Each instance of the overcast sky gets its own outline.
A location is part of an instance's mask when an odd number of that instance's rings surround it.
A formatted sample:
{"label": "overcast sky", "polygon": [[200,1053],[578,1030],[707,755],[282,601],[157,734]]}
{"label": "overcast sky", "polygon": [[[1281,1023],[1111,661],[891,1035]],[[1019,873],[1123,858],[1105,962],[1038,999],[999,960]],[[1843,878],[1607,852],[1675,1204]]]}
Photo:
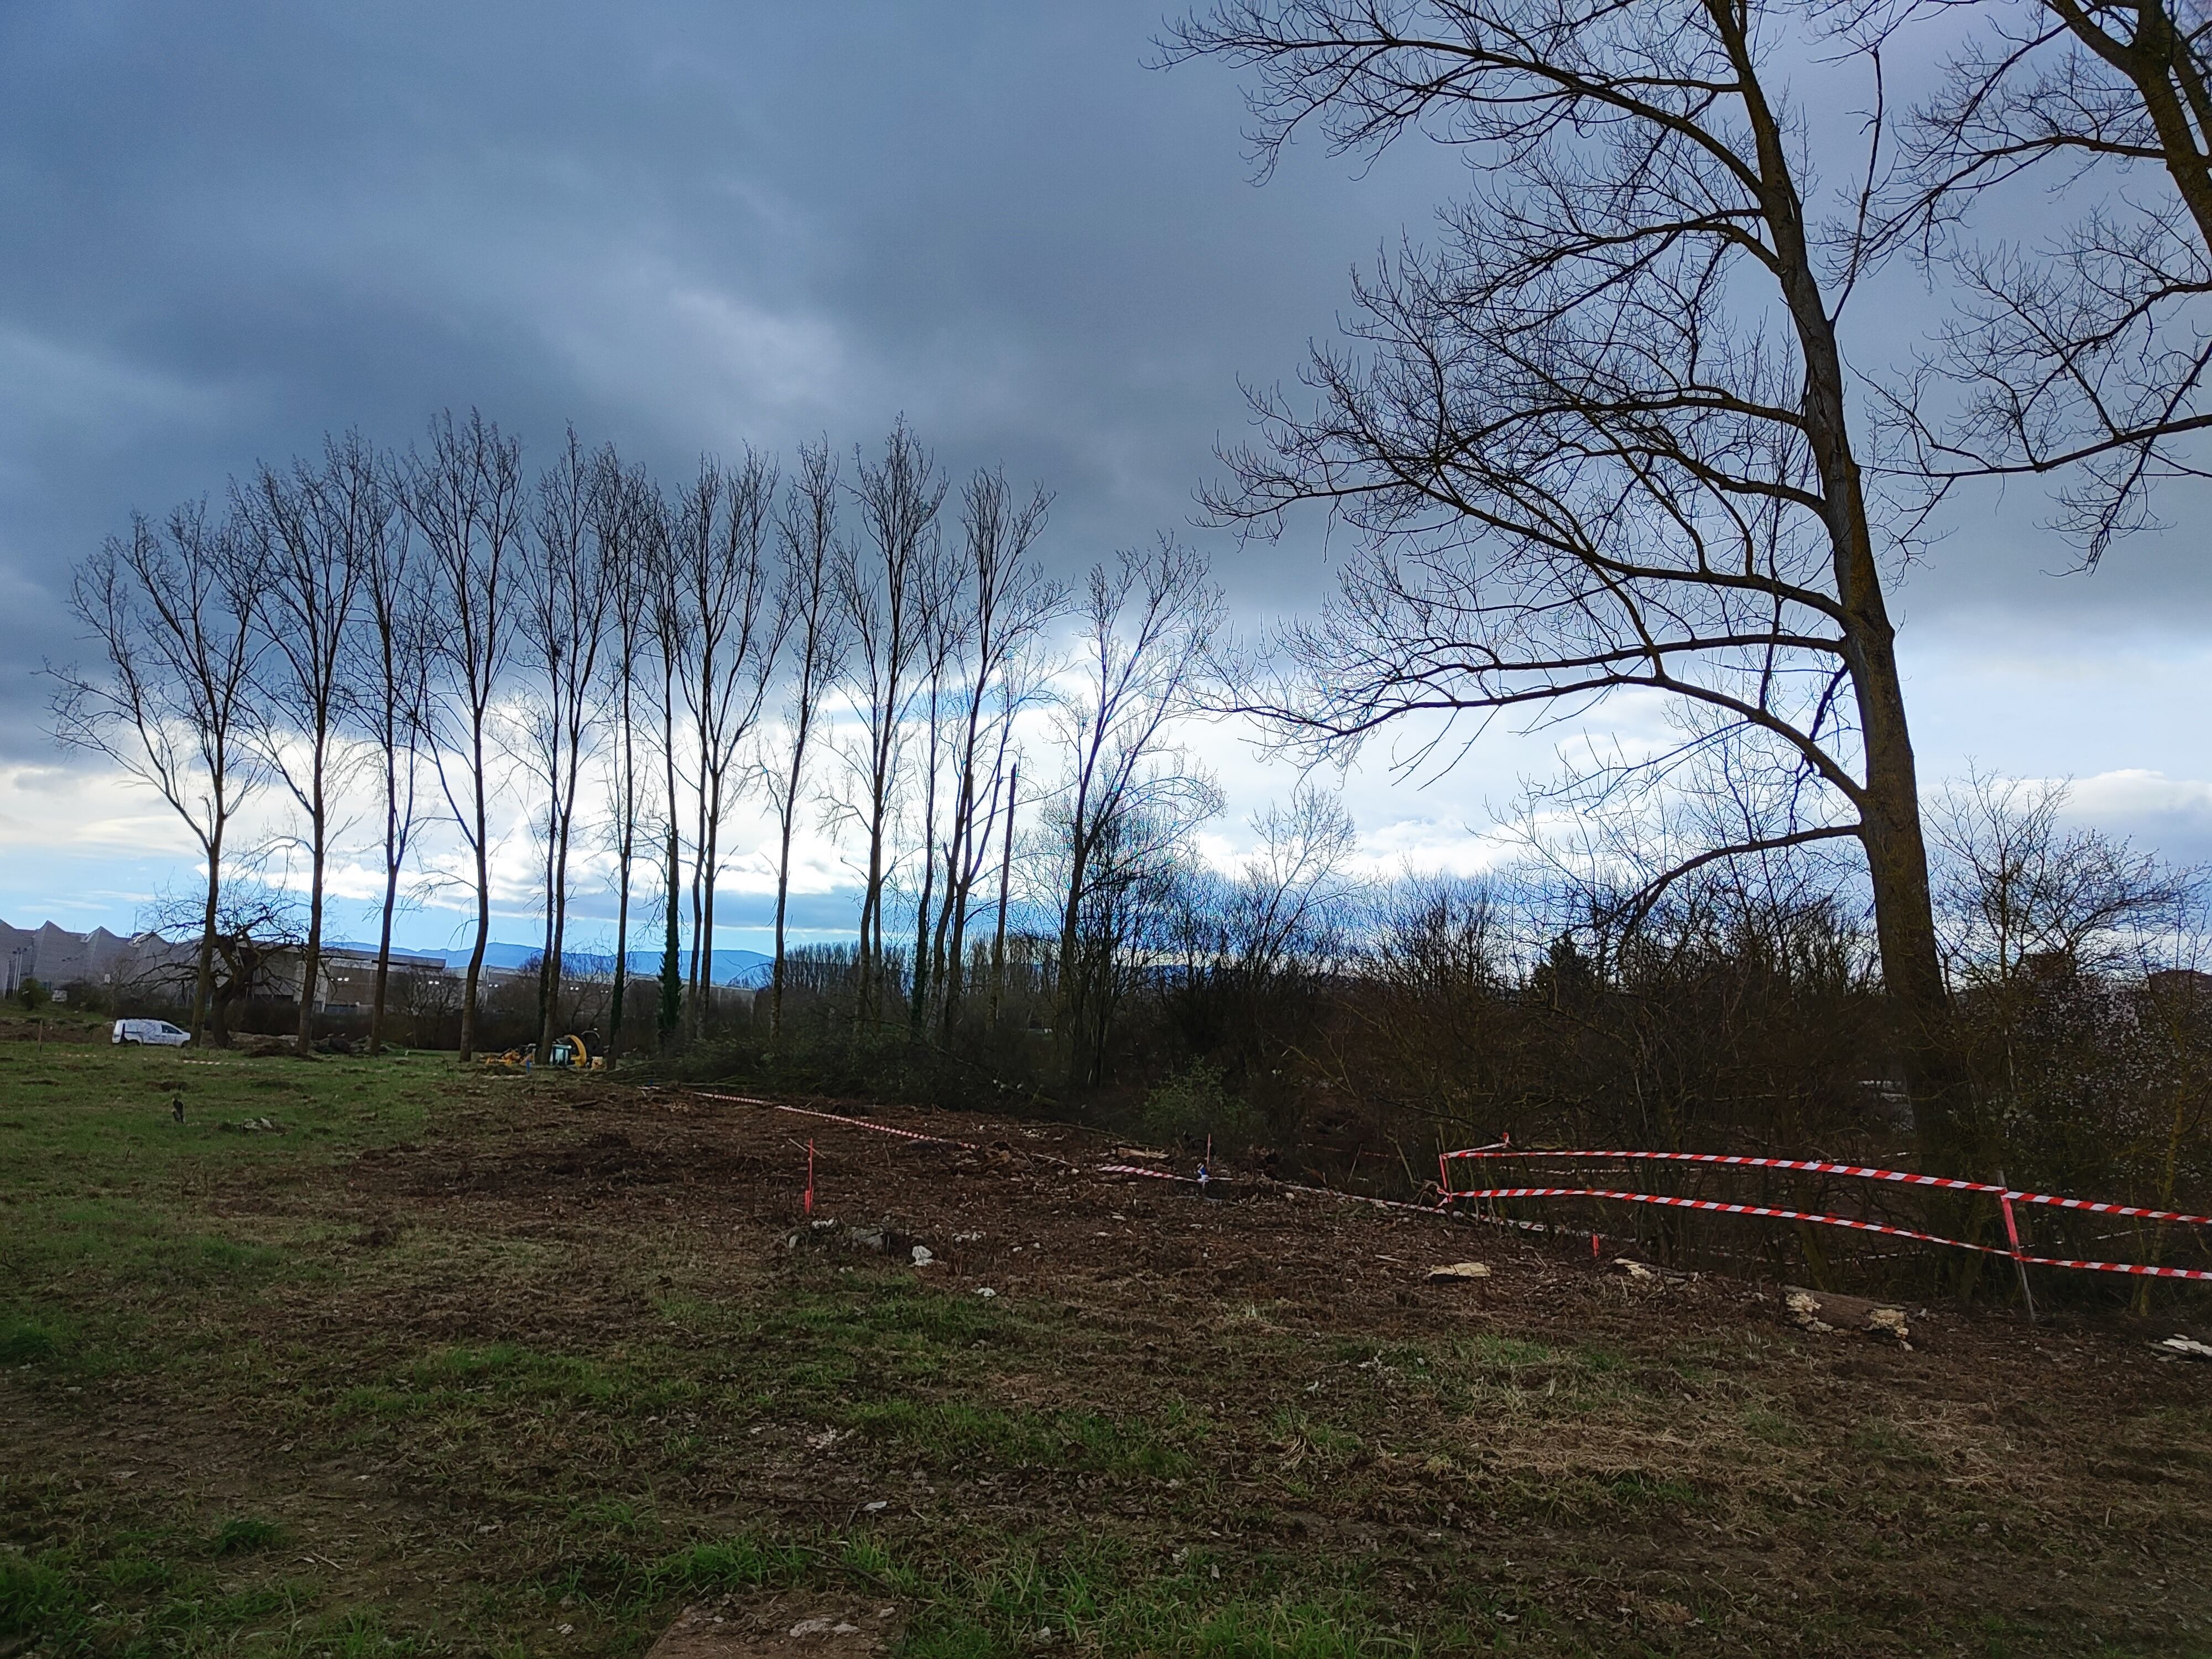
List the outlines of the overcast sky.
{"label": "overcast sky", "polygon": [[[1349,267],[1426,222],[1461,176],[1449,153],[1413,145],[1370,167],[1307,150],[1260,187],[1243,152],[1237,83],[1219,66],[1149,70],[1157,5],[914,4],[162,5],[19,0],[0,14],[0,919],[129,927],[148,893],[185,867],[161,810],[52,748],[39,665],[76,654],[61,599],[70,566],[139,507],[157,512],[348,426],[404,444],[438,407],[476,405],[542,450],[568,421],[674,477],[704,451],[872,441],[902,410],[955,471],[992,463],[1057,492],[1048,556],[1066,571],[1168,527],[1200,540],[1248,624],[1321,593],[1329,551],[1317,523],[1262,549],[1189,529],[1193,490],[1246,422],[1240,383],[1287,380],[1347,304]],[[2180,858],[2212,857],[2212,744],[2199,711],[2212,645],[2197,501],[2167,499],[2176,531],[2124,546],[2095,577],[2062,576],[2069,551],[2037,529],[2038,499],[1969,502],[1899,604],[1924,777],[1982,766],[2017,776],[2076,778],[2079,811]],[[1464,862],[1521,777],[1548,769],[1551,739],[1500,736],[1425,791],[1360,780],[1352,804],[1375,858]],[[1233,804],[1211,846],[1232,852],[1244,817],[1291,781],[1220,735],[1212,746]],[[1882,320],[1903,337],[1929,319],[1909,283]],[[453,919],[428,917],[415,937],[442,941]]]}

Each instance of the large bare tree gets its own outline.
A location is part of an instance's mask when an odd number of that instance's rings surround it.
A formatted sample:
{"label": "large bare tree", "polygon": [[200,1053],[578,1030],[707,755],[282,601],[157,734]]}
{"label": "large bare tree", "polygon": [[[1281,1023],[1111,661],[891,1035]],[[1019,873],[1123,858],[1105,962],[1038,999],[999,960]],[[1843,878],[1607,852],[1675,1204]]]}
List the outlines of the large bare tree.
{"label": "large bare tree", "polygon": [[939,839],[939,799],[948,760],[954,748],[953,717],[961,658],[969,641],[973,620],[958,609],[958,576],[940,536],[931,544],[917,589],[916,620],[921,641],[917,652],[914,725],[919,728],[920,755],[915,867],[918,881],[914,909],[915,945],[910,960],[908,1010],[909,1036],[921,1038],[929,1006],[937,988],[929,952]]}
{"label": "large bare tree", "polygon": [[538,478],[530,523],[523,603],[527,620],[521,648],[533,683],[526,704],[528,745],[545,789],[545,912],[544,951],[540,959],[538,1058],[548,1060],[559,1032],[570,853],[584,764],[599,743],[604,690],[599,660],[607,636],[608,573],[594,530],[598,494],[607,475],[586,455],[571,427],[556,462]]}
{"label": "large bare tree", "polygon": [[1901,533],[1866,484],[1839,318],[1879,240],[1869,234],[1875,163],[1868,151],[1830,158],[1827,172],[1857,182],[1820,193],[1778,48],[1802,14],[1723,0],[1240,0],[1183,24],[1170,55],[1214,54],[1253,70],[1255,136],[1263,158],[1310,126],[1344,149],[1370,152],[1415,131],[1460,147],[1470,166],[1469,197],[1443,213],[1433,247],[1407,250],[1359,284],[1354,346],[1316,353],[1311,405],[1262,398],[1265,444],[1232,455],[1236,482],[1212,501],[1226,518],[1270,525],[1298,502],[1322,501],[1363,534],[1334,602],[1283,640],[1300,672],[1248,700],[1289,741],[1337,756],[1400,721],[1519,710],[1555,716],[1624,691],[1655,692],[1691,712],[1690,748],[1753,747],[1773,756],[1779,782],[1761,833],[1670,870],[1750,850],[1850,837],[1864,850],[1883,974],[1931,1139],[1941,1142],[1950,1073],[1916,767],[1886,587],[1902,559]]}
{"label": "large bare tree", "polygon": [[436,628],[433,635],[438,675],[434,706],[436,768],[447,806],[472,860],[477,923],[463,988],[459,1059],[473,1058],[479,987],[490,927],[490,813],[501,781],[495,774],[495,703],[502,689],[515,635],[514,580],[526,505],[519,444],[473,410],[465,422],[445,412],[431,422],[428,449],[410,452],[404,497],[413,528],[422,543]]}
{"label": "large bare tree", "polygon": [[[1961,303],[1927,370],[1905,399],[1919,445],[1911,460],[1940,486],[1961,478],[2049,474],[2057,486],[2059,525],[2094,564],[2115,537],[2151,522],[2153,487],[2161,479],[2209,476],[2201,436],[2212,423],[2206,383],[2212,343],[2212,15],[2180,0],[1978,0],[1972,4],[1846,7],[1844,16],[1893,52],[1911,48],[1964,13],[1978,27],[1946,62],[1942,89],[1916,112],[1906,132],[1910,166],[1890,199],[1894,230],[1916,232],[1957,284]],[[1984,205],[2035,233],[1983,241]]]}
{"label": "large bare tree", "polygon": [[636,729],[647,708],[644,679],[651,642],[653,552],[660,512],[658,493],[643,474],[623,469],[611,447],[599,452],[592,500],[594,532],[606,590],[609,696],[616,729],[611,756],[611,827],[617,869],[617,920],[608,1034],[609,1054],[618,1056],[623,1048],[627,1001],[630,902],[643,799]]}
{"label": "large bare tree", "polygon": [[807,760],[824,698],[842,672],[845,635],[834,581],[840,547],[837,527],[838,467],[827,442],[799,447],[798,469],[787,490],[778,527],[783,567],[778,629],[786,637],[790,660],[785,680],[786,701],[774,758],[763,765],[763,780],[776,822],[778,842],[769,1028],[771,1047],[781,1044],[786,975],[786,933],[793,832],[805,794]]}
{"label": "large bare tree", "polygon": [[[1175,741],[1176,722],[1201,706],[1208,656],[1223,623],[1223,602],[1200,555],[1163,535],[1148,552],[1127,551],[1091,571],[1077,611],[1081,627],[1071,685],[1054,716],[1066,754],[1066,773],[1054,811],[1060,838],[1057,1024],[1068,1057],[1072,1083],[1094,1082],[1103,1055],[1103,1012],[1114,965],[1080,951],[1086,913],[1098,909],[1093,896],[1140,878],[1194,825],[1219,809],[1219,794],[1209,776]],[[1118,915],[1127,907],[1109,902],[1104,909]]]}
{"label": "large bare tree", "polygon": [[384,877],[368,1047],[371,1054],[380,1052],[386,1032],[392,935],[403,873],[418,818],[418,789],[429,716],[430,623],[426,605],[424,561],[416,558],[408,520],[400,507],[402,481],[380,462],[360,489],[382,490],[386,530],[366,544],[362,598],[362,626],[355,632],[354,666],[347,678],[350,720],[373,745],[382,806],[381,854]]}
{"label": "large bare tree", "polygon": [[856,793],[845,810],[863,829],[866,849],[858,951],[858,1018],[864,1023],[879,1015],[884,988],[884,902],[902,744],[917,686],[918,658],[928,639],[923,613],[947,482],[902,418],[887,438],[879,464],[856,456],[858,479],[854,490],[868,545],[841,547],[834,570],[841,619],[848,641],[846,684],[859,720],[854,746],[844,756]]}
{"label": "large bare tree", "polygon": [[57,685],[52,708],[58,741],[104,756],[135,781],[153,788],[179,817],[199,849],[207,872],[191,1016],[195,1041],[205,1031],[213,993],[224,860],[231,827],[241,804],[263,781],[254,758],[264,714],[254,692],[258,656],[266,641],[254,621],[260,580],[255,538],[232,521],[209,520],[204,501],[180,505],[160,526],[135,514],[127,535],[112,538],[72,575],[70,607],[102,659],[95,669],[46,666]]}
{"label": "large bare tree", "polygon": [[952,810],[944,844],[944,890],[930,957],[947,1030],[957,1021],[963,997],[967,928],[975,884],[988,861],[991,833],[1002,805],[1012,812],[1011,781],[1016,716],[1039,687],[1030,659],[1043,632],[1066,604],[1066,588],[1048,577],[1031,555],[1044,526],[1051,497],[1041,488],[1017,498],[1001,471],[977,471],[963,489],[958,586],[954,601],[964,611],[964,680],[957,689],[951,741]]}
{"label": "large bare tree", "polygon": [[680,951],[681,902],[680,775],[677,722],[681,685],[689,683],[695,638],[691,611],[685,604],[671,513],[655,489],[643,507],[638,527],[644,540],[639,551],[650,586],[649,615],[658,682],[655,708],[664,791],[660,806],[663,943],[658,981],[657,1036],[665,1047],[680,1032],[685,1002]]}
{"label": "large bare tree", "polygon": [[249,484],[236,490],[236,516],[255,538],[262,579],[256,593],[258,620],[266,639],[263,697],[273,717],[264,731],[267,769],[285,785],[304,819],[309,887],[295,1041],[299,1053],[309,1053],[322,949],[325,875],[337,801],[346,785],[348,680],[364,586],[392,527],[394,508],[374,453],[357,432],[327,441],[319,466],[299,459],[283,472],[262,465]]}
{"label": "large bare tree", "polygon": [[769,689],[781,643],[781,620],[767,555],[776,492],[776,470],[766,458],[748,448],[738,463],[726,468],[708,460],[678,505],[672,556],[676,596],[690,644],[689,672],[681,679],[698,767],[691,902],[694,933],[689,988],[696,1025],[711,1006],[716,887],[723,857],[724,820],[743,781],[740,761]]}

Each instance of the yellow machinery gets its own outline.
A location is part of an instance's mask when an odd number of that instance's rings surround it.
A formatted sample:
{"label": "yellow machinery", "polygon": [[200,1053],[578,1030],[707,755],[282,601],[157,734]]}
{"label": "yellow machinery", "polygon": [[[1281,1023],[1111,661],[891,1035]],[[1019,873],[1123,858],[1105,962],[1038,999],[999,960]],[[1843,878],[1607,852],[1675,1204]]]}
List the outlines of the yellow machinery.
{"label": "yellow machinery", "polygon": [[550,1066],[597,1070],[605,1068],[605,1056],[591,1054],[585,1037],[572,1034],[560,1039],[553,1046],[547,1062]]}
{"label": "yellow machinery", "polygon": [[[573,1033],[555,1042],[545,1064],[555,1067],[597,1070],[605,1069],[605,1056],[592,1054],[586,1037]],[[534,1069],[534,1051],[525,1047],[484,1057],[483,1063],[487,1066],[514,1070]]]}

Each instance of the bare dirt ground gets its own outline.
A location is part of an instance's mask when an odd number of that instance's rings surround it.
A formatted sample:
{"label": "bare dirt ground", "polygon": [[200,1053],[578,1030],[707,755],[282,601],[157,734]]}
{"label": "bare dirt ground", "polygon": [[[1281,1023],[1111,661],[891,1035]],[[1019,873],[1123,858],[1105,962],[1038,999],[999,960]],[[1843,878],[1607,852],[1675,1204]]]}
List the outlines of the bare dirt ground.
{"label": "bare dirt ground", "polygon": [[[2160,1360],[2140,1331],[2112,1321],[2022,1322],[1911,1307],[1911,1342],[1800,1329],[1774,1288],[1717,1278],[1631,1278],[1577,1244],[1235,1181],[1216,1197],[1186,1184],[1098,1174],[1113,1144],[1070,1128],[956,1114],[796,1102],[969,1145],[921,1143],[696,1092],[544,1079],[471,1080],[410,1131],[313,1161],[275,1155],[189,1176],[182,1200],[226,1239],[274,1241],[283,1261],[217,1298],[145,1292],[106,1373],[0,1372],[0,1489],[22,1559],[113,1563],[203,1540],[203,1598],[241,1597],[270,1610],[192,1623],[174,1650],[392,1651],[636,1651],[681,1610],[830,1583],[897,1607],[906,1652],[1370,1652],[1405,1647],[1555,1653],[2212,1653],[2212,1367]],[[31,1632],[54,1651],[125,1650],[161,1625],[163,1603],[118,1589],[104,1625],[75,1577],[72,1615]],[[209,1541],[240,1516],[282,1541],[232,1556]],[[1489,1278],[1431,1284],[1432,1266],[1471,1259]],[[801,1212],[811,1142],[816,1209]]]}

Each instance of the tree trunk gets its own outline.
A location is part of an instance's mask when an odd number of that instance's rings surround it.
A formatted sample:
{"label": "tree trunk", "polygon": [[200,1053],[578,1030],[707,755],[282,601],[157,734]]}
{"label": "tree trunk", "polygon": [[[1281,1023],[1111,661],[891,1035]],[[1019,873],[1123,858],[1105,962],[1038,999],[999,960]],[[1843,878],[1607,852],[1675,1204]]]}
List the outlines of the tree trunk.
{"label": "tree trunk", "polygon": [[631,857],[627,844],[618,855],[618,878],[622,888],[618,896],[617,932],[610,1004],[610,1029],[605,1051],[611,1061],[621,1053],[627,977],[627,950]]}
{"label": "tree trunk", "polygon": [[[220,886],[220,864],[224,826],[220,819],[207,846],[208,878],[202,938],[198,957],[192,1035],[196,1044],[208,1033],[213,996],[213,963]],[[216,1033],[218,1046],[225,1046],[222,1038],[227,1034]]]}
{"label": "tree trunk", "polygon": [[554,1022],[552,988],[558,970],[555,956],[556,919],[555,872],[559,832],[559,784],[556,776],[552,782],[552,799],[549,805],[544,890],[546,904],[539,961],[534,1047],[537,1063],[545,1064],[550,1056],[550,1030]]}
{"label": "tree trunk", "polygon": [[704,888],[708,864],[708,793],[707,762],[702,732],[701,761],[702,766],[695,837],[695,861],[690,885],[693,934],[690,949],[688,986],[690,1000],[687,1026],[695,1034],[702,1029],[705,1015],[703,992],[706,970],[702,965],[702,954],[708,948],[703,921]]}
{"label": "tree trunk", "polygon": [[312,1051],[314,995],[319,969],[324,902],[325,849],[323,812],[319,809],[314,827],[315,845],[311,860],[312,869],[309,927],[303,956],[300,1012],[296,1041],[297,1052],[305,1055]]}
{"label": "tree trunk", "polygon": [[1056,1031],[1067,1058],[1070,1086],[1080,1086],[1084,1065],[1077,1030],[1082,1012],[1082,974],[1076,963],[1078,921],[1087,863],[1087,842],[1085,825],[1079,815],[1071,833],[1071,872],[1060,933],[1057,966]]}
{"label": "tree trunk", "polygon": [[459,1061],[465,1065],[474,1057],[477,1011],[477,994],[489,940],[489,921],[488,848],[488,822],[483,798],[483,779],[482,747],[479,741],[476,759],[477,799],[475,854],[477,879],[477,922],[475,939],[465,978]]}
{"label": "tree trunk", "polygon": [[571,775],[568,782],[569,808],[561,814],[549,903],[550,933],[546,963],[547,993],[541,1019],[538,1059],[541,1065],[550,1060],[553,1044],[560,1034],[560,995],[565,948],[566,872],[575,789],[572,745]]}
{"label": "tree trunk", "polygon": [[1843,611],[1843,653],[1852,679],[1864,754],[1865,783],[1859,805],[1886,994],[1893,1013],[1923,1150],[1939,1158],[1955,1158],[1956,1079],[1927,866],[1914,756],[1861,470],[1850,441],[1844,362],[1816,264],[1806,240],[1803,212],[1779,122],[1764,98],[1755,53],[1726,0],[1706,0],[1706,8],[1737,66],[1762,179],[1762,212],[1773,239],[1777,276],[1805,362],[1802,408],[1806,441],[1820,474],[1837,595]]}
{"label": "tree trunk", "polygon": [[795,744],[791,781],[781,818],[772,970],[770,1038],[771,1054],[780,1053],[786,973],[786,926],[790,854],[799,770],[799,744]]}
{"label": "tree trunk", "polygon": [[1010,884],[1012,842],[1018,779],[1018,762],[1010,772],[997,915],[992,959],[992,984],[989,1020],[994,1028],[1000,1018],[1005,990],[1005,951]]}
{"label": "tree trunk", "polygon": [[680,953],[680,851],[678,813],[678,794],[673,746],[673,680],[664,672],[663,731],[667,813],[664,951],[660,975],[657,1028],[659,1047],[665,1050],[678,1033],[683,1013]]}
{"label": "tree trunk", "polygon": [[911,968],[911,993],[908,1012],[910,1037],[920,1039],[930,986],[930,933],[929,921],[934,889],[935,868],[928,830],[925,827],[925,843],[922,851],[923,884],[918,898],[915,957]]}
{"label": "tree trunk", "polygon": [[705,823],[698,887],[701,892],[700,938],[694,945],[700,964],[697,1000],[695,1007],[695,1024],[702,1033],[714,1011],[714,938],[715,890],[715,866],[718,859],[720,783],[718,778],[712,789],[716,801]]}
{"label": "tree trunk", "polygon": [[659,1030],[663,1048],[677,1032],[683,1016],[680,944],[680,886],[678,838],[672,814],[666,848],[666,893],[664,949],[659,991]]}
{"label": "tree trunk", "polygon": [[372,1055],[381,1052],[387,1004],[391,945],[399,872],[399,862],[388,857],[386,886],[382,908],[378,956],[374,983],[371,1023],[368,1051]]}

